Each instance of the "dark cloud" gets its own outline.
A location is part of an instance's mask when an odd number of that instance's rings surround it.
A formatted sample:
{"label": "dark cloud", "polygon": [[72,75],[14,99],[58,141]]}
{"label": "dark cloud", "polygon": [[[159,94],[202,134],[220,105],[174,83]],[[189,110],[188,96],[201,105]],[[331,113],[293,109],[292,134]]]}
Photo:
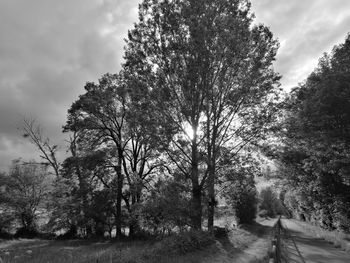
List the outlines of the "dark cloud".
{"label": "dark cloud", "polygon": [[[35,148],[27,141],[21,137],[18,128],[24,116],[36,118],[45,128],[46,133],[55,141],[62,144],[61,154],[64,154],[62,127],[65,121],[67,109],[82,91],[86,81],[95,81],[105,72],[117,72],[120,67],[124,43],[127,32],[137,20],[138,0],[2,0],[0,6],[0,170],[5,170],[11,160],[20,157],[27,159],[38,158]],[[284,76],[282,83],[286,88],[292,86],[303,80],[316,64],[323,52],[330,51],[334,44],[343,42],[350,23],[350,1],[342,0],[252,0],[252,6],[256,16],[256,21],[268,25],[282,44],[274,67]]]}
{"label": "dark cloud", "polygon": [[123,39],[137,18],[138,0],[117,1],[113,0],[34,0],[30,1],[22,0],[1,0],[0,5],[0,113],[0,170],[6,169],[11,159],[22,157],[27,159],[38,158],[34,147],[21,136],[21,132],[17,129],[21,124],[23,117],[34,118],[44,126],[46,134],[51,137],[52,141],[63,142],[64,136],[61,132],[66,116],[67,109],[82,91],[86,81],[95,81],[103,74],[107,72],[116,72],[120,67],[124,43]]}

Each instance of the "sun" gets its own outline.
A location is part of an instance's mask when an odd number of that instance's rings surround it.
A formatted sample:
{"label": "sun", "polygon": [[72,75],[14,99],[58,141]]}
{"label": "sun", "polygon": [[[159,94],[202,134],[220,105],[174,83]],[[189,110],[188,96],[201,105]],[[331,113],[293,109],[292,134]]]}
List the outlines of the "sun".
{"label": "sun", "polygon": [[187,122],[183,124],[183,131],[188,139],[193,140],[194,136],[194,130],[192,126]]}

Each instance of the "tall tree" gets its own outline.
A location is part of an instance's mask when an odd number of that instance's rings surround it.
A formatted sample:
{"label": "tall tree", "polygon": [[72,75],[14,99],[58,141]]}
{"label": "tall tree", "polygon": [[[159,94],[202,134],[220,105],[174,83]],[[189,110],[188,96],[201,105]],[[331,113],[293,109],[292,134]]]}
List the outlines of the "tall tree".
{"label": "tall tree", "polygon": [[64,130],[76,132],[81,141],[87,142],[91,150],[106,144],[114,154],[110,157],[110,164],[116,174],[116,178],[112,178],[111,186],[116,192],[116,227],[117,235],[121,236],[122,218],[122,192],[124,180],[124,174],[122,173],[123,157],[124,151],[127,141],[124,134],[125,126],[126,102],[123,89],[118,83],[119,80],[117,75],[106,74],[100,79],[98,84],[92,83],[87,83],[85,87],[86,93],[80,96],[78,100],[74,102],[68,112],[68,118]]}
{"label": "tall tree", "polygon": [[[240,138],[237,150],[249,141],[252,135],[261,132],[263,125],[256,125],[257,121],[263,122],[269,118],[274,86],[279,78],[271,67],[278,45],[268,28],[261,25],[253,26],[249,1],[241,0],[228,1],[210,0],[201,1],[187,0],[162,1],[146,0],[140,5],[139,21],[129,33],[125,56],[126,62],[123,68],[139,80],[143,87],[142,91],[152,102],[155,112],[163,122],[163,126],[169,126],[171,145],[165,149],[169,157],[180,171],[191,181],[193,214],[192,223],[194,228],[201,228],[202,218],[202,198],[203,188],[209,178],[209,194],[213,200],[216,169],[215,164],[219,157],[219,149],[223,144],[232,142],[235,136]],[[249,124],[250,128],[243,132],[239,128],[233,129],[233,124]],[[212,228],[214,202],[210,202],[209,227]],[[235,117],[242,117],[243,121],[237,121]],[[260,108],[261,103],[269,108]],[[265,119],[257,117],[267,116]]]}
{"label": "tall tree", "polygon": [[[122,219],[122,202],[123,200],[129,213],[133,214],[134,205],[141,201],[142,193],[152,176],[163,164],[155,150],[156,140],[151,135],[158,127],[154,125],[148,127],[148,123],[153,123],[147,103],[144,97],[132,92],[129,85],[135,85],[130,78],[127,82],[122,73],[118,75],[105,74],[97,84],[89,83],[85,86],[86,92],[70,107],[65,131],[73,131],[75,135],[72,146],[72,157],[66,163],[78,177],[81,186],[88,187],[86,175],[90,174],[90,178],[97,178],[102,183],[101,187],[106,188],[111,192],[115,192],[116,223],[117,235],[121,235]],[[130,235],[134,234],[137,229],[137,220],[133,218],[130,224]],[[81,169],[85,169],[82,173]]]}

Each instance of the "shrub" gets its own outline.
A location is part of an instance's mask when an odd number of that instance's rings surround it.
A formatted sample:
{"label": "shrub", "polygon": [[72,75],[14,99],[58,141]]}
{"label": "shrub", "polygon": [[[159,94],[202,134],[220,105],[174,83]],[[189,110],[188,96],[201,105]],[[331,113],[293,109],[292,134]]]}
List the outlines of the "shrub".
{"label": "shrub", "polygon": [[231,206],[234,209],[236,217],[240,224],[248,223],[248,224],[253,222],[256,216],[257,206],[257,192],[254,180],[252,176],[247,175],[243,175],[237,174],[232,181],[230,187],[227,188],[224,194],[226,200]]}
{"label": "shrub", "polygon": [[227,237],[228,229],[227,229],[224,227],[222,227],[214,226],[214,235],[216,238],[220,238]]}
{"label": "shrub", "polygon": [[269,187],[266,188],[261,190],[259,198],[260,200],[260,210],[264,210],[267,212],[264,212],[265,216],[274,217],[278,214],[285,214],[285,209],[281,201],[277,196],[275,192]]}
{"label": "shrub", "polygon": [[9,233],[3,231],[1,232],[0,233],[0,239],[12,239],[13,237],[14,236]]}
{"label": "shrub", "polygon": [[0,207],[0,238],[4,238],[6,239],[11,238],[11,236],[10,232],[13,230],[16,218],[13,212],[8,210],[4,207]]}
{"label": "shrub", "polygon": [[160,256],[163,255],[172,255],[185,254],[197,250],[202,249],[214,243],[214,237],[208,232],[201,231],[195,230],[192,230],[177,234],[174,234],[170,236],[165,238],[161,241],[156,244],[154,249],[151,252],[151,254]]}
{"label": "shrub", "polygon": [[39,236],[39,235],[38,231],[34,228],[29,228],[23,227],[18,229],[14,236],[16,238],[35,238]]}
{"label": "shrub", "polygon": [[256,216],[257,206],[257,202],[256,193],[255,189],[250,189],[249,191],[243,192],[241,196],[240,195],[239,200],[236,204],[235,208],[236,212],[236,216],[239,220],[239,224],[246,223],[252,223]]}
{"label": "shrub", "polygon": [[155,188],[147,200],[139,206],[138,216],[141,220],[141,226],[146,230],[155,234],[159,234],[176,229],[177,228],[181,230],[187,229],[190,225],[190,217],[191,213],[190,209],[190,202],[186,195],[186,192],[183,185],[174,181],[159,181],[155,186]]}

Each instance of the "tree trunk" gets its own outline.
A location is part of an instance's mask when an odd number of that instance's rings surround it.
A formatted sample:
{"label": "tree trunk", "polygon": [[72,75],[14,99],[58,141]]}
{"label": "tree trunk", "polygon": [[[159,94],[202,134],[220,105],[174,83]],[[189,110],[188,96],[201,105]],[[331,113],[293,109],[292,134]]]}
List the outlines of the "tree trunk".
{"label": "tree trunk", "polygon": [[211,163],[208,167],[208,199],[209,197],[208,206],[208,231],[212,232],[213,231],[214,221],[215,201],[215,188],[214,190],[215,182],[215,167]]}
{"label": "tree trunk", "polygon": [[207,147],[208,153],[208,158],[207,162],[208,168],[207,166],[208,172],[208,200],[209,198],[208,205],[208,231],[212,232],[213,231],[214,223],[214,215],[216,202],[215,199],[215,182],[216,164],[217,150],[216,152],[217,146],[216,148],[217,130],[217,124],[216,126],[213,122],[213,129],[212,133],[210,133],[210,122],[208,121],[207,125],[208,139],[207,137],[208,143],[208,149]]}
{"label": "tree trunk", "polygon": [[121,157],[118,157],[118,165],[116,166],[117,180],[117,188],[116,207],[116,237],[121,237],[122,233],[121,229],[122,227],[122,206],[121,208],[122,200],[123,180],[124,179],[123,176],[121,168]]}
{"label": "tree trunk", "polygon": [[88,189],[89,187],[87,181],[86,183],[86,179],[82,176],[78,165],[76,165],[76,171],[78,176],[79,184],[79,192],[80,204],[79,208],[80,210],[79,212],[83,219],[83,225],[80,224],[79,227],[82,227],[86,229],[86,236],[88,236],[88,237],[92,235],[92,229],[90,225],[88,224],[90,217],[89,212],[90,214],[89,208],[88,193]]}
{"label": "tree trunk", "polygon": [[202,226],[201,224],[202,218],[202,209],[201,196],[202,190],[201,192],[201,188],[198,184],[192,186],[192,206],[193,210],[192,215],[192,227],[195,229],[201,230]]}
{"label": "tree trunk", "polygon": [[[129,237],[131,237],[135,236],[137,229],[137,222],[135,218],[132,218],[129,225]],[[130,214],[131,213],[134,206],[136,202],[136,194],[134,193],[132,193],[131,204],[131,208],[129,210]]]}
{"label": "tree trunk", "polygon": [[202,201],[201,203],[202,188],[199,183],[198,159],[197,137],[196,133],[196,129],[194,129],[194,137],[192,141],[192,161],[191,168],[192,190],[192,227],[195,229],[201,230],[202,226],[201,224],[202,218]]}

